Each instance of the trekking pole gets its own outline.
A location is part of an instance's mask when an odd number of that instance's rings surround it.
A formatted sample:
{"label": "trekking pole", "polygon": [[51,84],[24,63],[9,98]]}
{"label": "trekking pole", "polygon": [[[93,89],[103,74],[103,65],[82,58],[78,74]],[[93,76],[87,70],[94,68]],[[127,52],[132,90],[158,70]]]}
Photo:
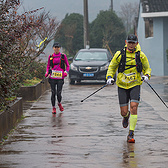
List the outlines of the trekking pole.
{"label": "trekking pole", "polygon": [[146,82],[155,93],[158,97],[163,103],[167,108],[168,108],[168,107],[164,101],[163,100],[154,89],[148,82]]}
{"label": "trekking pole", "polygon": [[100,88],[85,98],[86,99],[81,100],[81,102],[82,102],[93,95],[94,94],[108,85],[109,84],[106,84]]}
{"label": "trekking pole", "polygon": [[41,82],[40,83],[44,84],[46,78],[47,77],[43,78]]}
{"label": "trekking pole", "polygon": [[[48,75],[48,77],[44,77],[40,83],[44,84],[46,78],[47,79],[49,77]],[[52,72],[51,68],[50,70],[49,68],[49,73],[47,74],[51,74]]]}

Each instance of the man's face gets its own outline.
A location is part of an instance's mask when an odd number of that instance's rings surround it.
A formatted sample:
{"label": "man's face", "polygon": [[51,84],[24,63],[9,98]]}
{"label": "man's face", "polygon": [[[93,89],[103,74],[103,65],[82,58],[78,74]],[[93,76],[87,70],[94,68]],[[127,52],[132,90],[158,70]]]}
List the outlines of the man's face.
{"label": "man's face", "polygon": [[125,42],[127,46],[127,48],[131,51],[133,51],[137,45],[139,43],[137,42],[138,43],[131,42],[127,42],[125,39]]}

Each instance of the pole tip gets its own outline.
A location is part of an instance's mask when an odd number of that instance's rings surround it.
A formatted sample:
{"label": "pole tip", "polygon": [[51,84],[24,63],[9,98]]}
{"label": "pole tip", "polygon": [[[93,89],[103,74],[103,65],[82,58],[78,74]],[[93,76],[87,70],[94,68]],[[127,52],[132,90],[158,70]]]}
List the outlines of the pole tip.
{"label": "pole tip", "polygon": [[83,102],[83,100],[80,101]]}

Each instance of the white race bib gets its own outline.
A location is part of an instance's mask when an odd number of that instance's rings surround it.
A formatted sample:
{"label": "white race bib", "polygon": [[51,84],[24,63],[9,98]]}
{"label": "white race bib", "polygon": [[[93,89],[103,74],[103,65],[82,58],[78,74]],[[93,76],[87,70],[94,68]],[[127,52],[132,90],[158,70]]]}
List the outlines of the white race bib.
{"label": "white race bib", "polygon": [[132,73],[128,74],[123,73],[122,80],[124,83],[130,83],[136,81],[137,81],[137,74],[136,73]]}

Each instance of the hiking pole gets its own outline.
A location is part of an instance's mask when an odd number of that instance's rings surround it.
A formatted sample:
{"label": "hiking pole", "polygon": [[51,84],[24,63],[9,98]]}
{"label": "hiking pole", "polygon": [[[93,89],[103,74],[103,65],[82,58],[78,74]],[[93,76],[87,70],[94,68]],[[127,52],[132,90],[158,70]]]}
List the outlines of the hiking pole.
{"label": "hiking pole", "polygon": [[48,78],[44,77],[40,83],[44,84],[45,80],[46,79]]}
{"label": "hiking pole", "polygon": [[148,82],[146,82],[155,93],[158,97],[163,103],[167,108],[168,108],[168,107],[164,101],[163,100],[154,89]]}
{"label": "hiking pole", "polygon": [[86,99],[81,100],[81,102],[82,102],[93,95],[94,94],[108,85],[109,84],[106,84],[100,88],[85,98]]}
{"label": "hiking pole", "polygon": [[[48,77],[44,77],[40,83],[44,84],[45,79],[49,78]],[[51,74],[52,72],[51,68],[50,70],[49,68],[49,73],[47,74]]]}

